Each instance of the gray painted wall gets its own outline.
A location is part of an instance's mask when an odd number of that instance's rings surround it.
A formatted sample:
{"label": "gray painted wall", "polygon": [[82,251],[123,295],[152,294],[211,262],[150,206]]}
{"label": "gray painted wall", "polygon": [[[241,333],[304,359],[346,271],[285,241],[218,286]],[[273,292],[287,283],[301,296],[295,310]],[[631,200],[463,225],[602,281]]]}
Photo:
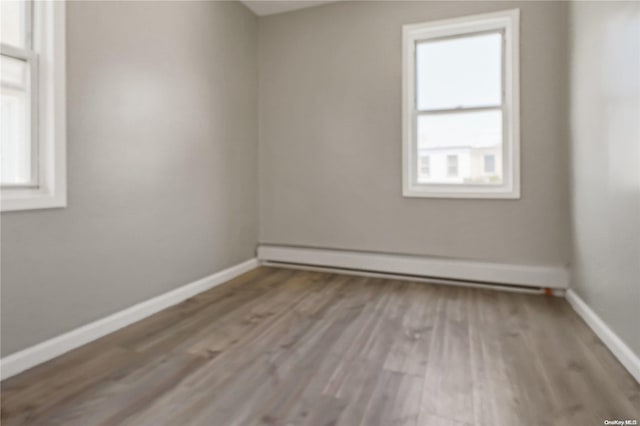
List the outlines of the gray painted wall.
{"label": "gray painted wall", "polygon": [[570,6],[571,74],[571,94],[573,241],[573,286],[579,296],[640,356],[640,322],[637,317],[640,310],[640,25],[640,2],[574,2]]}
{"label": "gray painted wall", "polygon": [[[260,242],[403,253],[535,264],[567,264],[570,258],[568,169],[567,56],[566,29],[567,5],[563,2],[342,2],[260,19]],[[521,9],[521,93],[522,199],[518,201],[421,199],[402,198],[401,189],[401,26],[405,24],[515,8]]]}
{"label": "gray painted wall", "polygon": [[2,356],[11,353],[253,257],[257,238],[257,18],[238,2],[69,2],[67,6],[68,188],[69,206],[64,209],[2,213]]}
{"label": "gray painted wall", "polygon": [[[639,354],[640,336],[634,314],[640,310],[640,191],[639,64],[638,3],[547,3],[377,2],[336,4],[260,19],[260,52],[258,48],[258,20],[240,4],[233,2],[69,2],[67,13],[69,206],[64,209],[2,213],[2,356],[6,355],[252,257],[258,235],[257,168],[260,172],[260,242],[329,247],[531,263],[567,263],[573,243],[574,285],[578,293]],[[400,30],[402,24],[512,8],[521,8],[522,200],[515,201],[407,199],[401,197]],[[566,22],[571,17],[571,116],[569,121]],[[260,66],[260,163],[257,157],[258,109],[258,52]],[[567,122],[572,126],[572,158],[567,157]],[[569,195],[567,164],[572,163],[574,191]],[[568,203],[573,198],[573,241]]]}

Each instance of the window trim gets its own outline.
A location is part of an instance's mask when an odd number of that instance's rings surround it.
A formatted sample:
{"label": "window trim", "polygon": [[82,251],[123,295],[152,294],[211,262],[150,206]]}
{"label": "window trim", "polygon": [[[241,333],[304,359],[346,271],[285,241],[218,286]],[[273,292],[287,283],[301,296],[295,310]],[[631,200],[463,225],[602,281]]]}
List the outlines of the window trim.
{"label": "window trim", "polygon": [[[402,106],[403,134],[403,197],[452,198],[520,199],[519,78],[519,9],[512,9],[498,12],[403,26],[403,63],[402,80],[403,102]],[[503,84],[503,181],[503,185],[473,184],[418,184],[416,169],[417,150],[416,135],[416,117],[420,114],[416,106],[415,56],[417,43],[447,37],[457,37],[495,31],[504,31]],[[469,111],[470,107],[463,110]]]}
{"label": "window trim", "polygon": [[[66,109],[65,70],[65,2],[35,2],[31,4],[32,16],[31,33],[26,35],[32,39],[32,49],[36,54],[32,60],[32,90],[34,90],[32,116],[31,136],[36,155],[33,160],[37,162],[37,186],[3,187],[1,191],[1,212],[62,207],[67,206],[66,185]],[[2,46],[2,51],[13,57],[10,46]]]}

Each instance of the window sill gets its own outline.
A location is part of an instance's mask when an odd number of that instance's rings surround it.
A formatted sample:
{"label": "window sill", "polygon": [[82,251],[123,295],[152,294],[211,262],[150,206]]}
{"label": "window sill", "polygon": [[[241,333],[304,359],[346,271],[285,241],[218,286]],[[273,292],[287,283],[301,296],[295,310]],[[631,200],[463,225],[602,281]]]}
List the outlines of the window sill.
{"label": "window sill", "polygon": [[429,186],[425,185],[423,186],[412,186],[403,188],[403,196],[409,198],[443,198],[466,199],[509,199],[516,200],[521,198],[519,189],[513,189],[502,186],[489,189],[486,187],[479,188],[470,186],[461,186],[455,187],[439,185]]}
{"label": "window sill", "polygon": [[57,193],[40,189],[3,189],[0,206],[1,212],[32,210],[54,208],[63,208],[67,206],[66,194],[61,193]]}

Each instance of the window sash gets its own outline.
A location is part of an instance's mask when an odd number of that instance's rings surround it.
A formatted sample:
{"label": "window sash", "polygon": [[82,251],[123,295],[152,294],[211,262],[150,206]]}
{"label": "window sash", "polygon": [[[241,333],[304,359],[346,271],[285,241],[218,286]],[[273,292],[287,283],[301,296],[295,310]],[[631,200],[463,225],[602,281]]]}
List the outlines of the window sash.
{"label": "window sash", "polygon": [[[502,111],[502,142],[501,146],[503,159],[509,155],[509,146],[505,142],[508,130],[508,126],[506,110],[504,106],[489,106],[487,107],[481,107],[459,108],[438,110],[422,111],[413,111],[412,123],[413,131],[413,139],[411,142],[412,158],[419,159],[418,150],[418,143],[417,139],[418,135],[418,117],[422,116],[446,114],[453,114],[473,112],[492,111]],[[419,182],[419,167],[415,166],[411,167],[411,177],[413,186],[431,187],[442,187],[440,188],[453,187],[494,188],[503,186],[507,171],[507,164],[503,160],[501,168],[503,179],[503,183],[456,183],[428,182],[430,183]]]}
{"label": "window sash", "polygon": [[[480,199],[519,199],[521,194],[520,157],[519,61],[520,15],[519,9],[510,9],[494,12],[428,22],[403,25],[402,33],[402,61],[403,65],[402,92],[403,151],[402,160],[402,192],[405,197]],[[417,42],[428,41],[450,36],[466,36],[486,31],[502,31],[502,105],[479,105],[483,107],[501,108],[503,124],[502,158],[501,165],[503,172],[502,184],[467,183],[455,184],[419,182],[417,178],[418,159],[419,153],[417,147],[417,120],[424,113],[445,113],[472,112],[463,108],[456,108],[452,111],[418,111],[416,103],[416,82]]]}
{"label": "window sash", "polygon": [[[27,121],[29,124],[27,128],[27,136],[30,146],[31,174],[29,182],[21,183],[12,183],[0,182],[0,187],[4,189],[26,189],[39,187],[40,166],[39,153],[39,146],[37,134],[38,112],[37,96],[38,76],[37,55],[32,49],[23,49],[8,45],[0,44],[0,54],[3,56],[24,61],[26,62],[28,75],[27,80],[27,86],[26,90],[29,98],[29,105],[27,113]],[[12,85],[4,85],[5,87],[13,89]]]}
{"label": "window sash", "polygon": [[[65,2],[40,1],[29,4],[32,8],[31,14],[33,22],[32,43],[33,49],[19,49],[25,56],[29,50],[35,52],[31,61],[33,87],[32,92],[35,105],[32,111],[32,128],[38,131],[31,140],[37,143],[37,155],[38,167],[34,168],[38,172],[37,187],[26,188],[2,187],[0,208],[3,212],[66,207],[67,203],[66,182],[66,125],[65,37]],[[4,49],[7,54],[20,54],[14,50]]]}
{"label": "window sash", "polygon": [[445,109],[419,110],[415,110],[414,113],[416,116],[427,115],[450,114],[488,111],[503,110],[503,105],[492,105],[490,106],[466,107],[460,107]]}
{"label": "window sash", "polygon": [[[417,164],[409,164],[410,176],[410,186],[415,187],[447,189],[455,190],[460,189],[488,190],[504,187],[511,167],[513,171],[513,166],[503,160],[501,168],[503,177],[502,183],[425,183],[419,181],[418,147],[418,116],[449,114],[489,111],[502,111],[502,156],[506,159],[511,158],[510,146],[506,142],[509,135],[509,120],[510,116],[508,108],[507,91],[507,57],[506,44],[507,31],[503,28],[473,31],[463,31],[437,36],[416,36],[412,38],[412,78],[411,107],[411,123],[412,127],[410,145],[411,153],[410,157]],[[418,97],[417,46],[422,43],[434,42],[451,39],[473,37],[488,34],[501,34],[501,79],[500,98],[502,102],[498,105],[462,106],[452,108],[418,109]]]}
{"label": "window sash", "polygon": [[[34,9],[33,1],[27,0],[24,2],[25,6],[24,26],[25,30],[24,38],[26,47],[22,48],[11,45],[0,43],[0,55],[19,60],[25,61],[27,65],[27,72],[28,74],[26,91],[29,98],[29,105],[27,113],[27,121],[29,124],[27,128],[27,136],[30,146],[31,174],[29,182],[23,183],[10,183],[0,182],[0,187],[4,189],[31,189],[39,187],[40,166],[39,147],[37,131],[38,127],[38,106],[37,102],[38,96],[38,74],[37,55],[34,50]],[[10,84],[2,86],[13,89]]]}
{"label": "window sash", "polygon": [[[413,80],[413,91],[412,95],[413,99],[412,103],[414,112],[419,113],[446,113],[462,111],[466,111],[471,112],[502,108],[505,104],[506,91],[505,88],[506,64],[506,35],[504,29],[498,29],[448,35],[434,38],[421,38],[414,40],[413,53]],[[500,63],[501,76],[500,97],[501,103],[497,105],[475,105],[471,107],[462,105],[455,108],[431,109],[422,109],[418,108],[418,72],[417,48],[419,44],[429,43],[455,39],[468,38],[490,34],[499,34],[501,38],[501,65]]]}

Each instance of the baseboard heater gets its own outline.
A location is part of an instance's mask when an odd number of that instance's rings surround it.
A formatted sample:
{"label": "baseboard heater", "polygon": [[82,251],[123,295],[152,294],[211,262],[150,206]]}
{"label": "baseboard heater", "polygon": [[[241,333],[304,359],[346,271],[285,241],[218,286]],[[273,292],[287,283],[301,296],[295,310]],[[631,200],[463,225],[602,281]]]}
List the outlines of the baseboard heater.
{"label": "baseboard heater", "polygon": [[565,267],[502,264],[464,260],[363,252],[285,246],[261,245],[258,249],[258,258],[263,266],[282,267],[398,279],[479,288],[538,294],[548,294],[563,295],[568,283],[568,275]]}
{"label": "baseboard heater", "polygon": [[261,265],[265,266],[306,270],[332,273],[330,272],[373,277],[397,279],[458,286],[463,287],[469,287],[516,292],[539,294],[545,294],[545,289],[540,287],[505,284],[490,282],[484,282],[424,276],[394,273],[387,273],[339,267],[331,267],[272,261],[262,261]]}

